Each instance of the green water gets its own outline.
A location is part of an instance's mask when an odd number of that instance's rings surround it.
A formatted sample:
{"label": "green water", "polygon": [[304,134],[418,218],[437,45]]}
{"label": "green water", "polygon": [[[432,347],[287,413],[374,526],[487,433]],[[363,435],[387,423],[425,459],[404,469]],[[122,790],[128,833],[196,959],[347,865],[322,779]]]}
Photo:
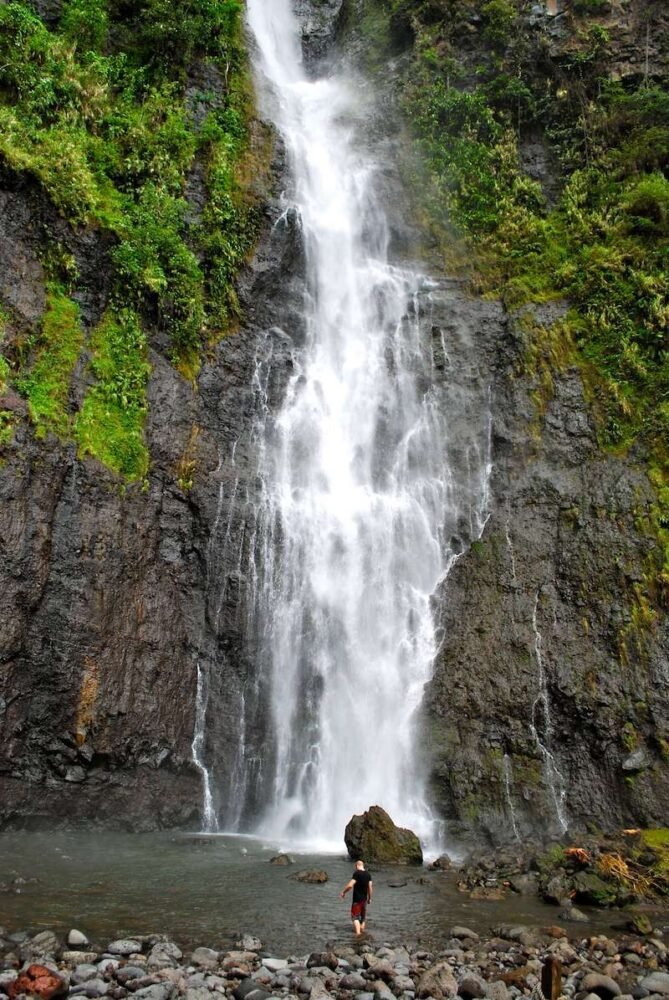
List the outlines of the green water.
{"label": "green water", "polygon": [[[252,839],[171,834],[45,833],[0,833],[0,887],[0,922],[8,931],[52,929],[62,933],[76,926],[100,946],[119,936],[143,933],[165,933],[186,948],[202,944],[219,948],[231,947],[241,931],[259,936],[266,948],[280,954],[302,954],[331,942],[350,939],[349,896],[341,900],[338,893],[351,875],[352,863],[343,856],[295,855],[295,866],[281,867],[268,864],[276,849]],[[376,941],[419,943],[434,949],[447,939],[450,927],[458,923],[484,934],[499,923],[556,924],[558,911],[532,898],[511,895],[503,902],[473,901],[456,890],[457,875],[388,866],[372,868],[375,892],[367,926]],[[574,936],[622,923],[620,914],[593,911],[591,925],[570,925]],[[330,878],[326,884],[304,884],[291,877],[296,871],[311,868],[325,869]],[[15,885],[15,878],[28,880]]]}

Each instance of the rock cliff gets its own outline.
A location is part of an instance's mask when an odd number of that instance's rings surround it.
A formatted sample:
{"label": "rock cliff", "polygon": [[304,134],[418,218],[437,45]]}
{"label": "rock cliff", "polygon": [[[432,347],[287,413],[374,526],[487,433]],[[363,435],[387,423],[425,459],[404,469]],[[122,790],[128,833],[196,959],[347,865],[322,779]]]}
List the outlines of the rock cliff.
{"label": "rock cliff", "polygon": [[604,455],[598,445],[579,370],[570,367],[556,375],[550,399],[537,412],[536,383],[516,373],[527,346],[516,316],[506,316],[504,334],[496,345],[493,435],[492,512],[482,536],[459,560],[435,601],[444,639],[425,705],[435,796],[457,828],[485,832],[494,840],[564,834],[566,827],[608,829],[622,824],[661,825],[669,807],[666,698],[669,679],[669,632],[666,613],[647,604],[640,586],[657,543],[640,529],[656,499],[640,460]]}

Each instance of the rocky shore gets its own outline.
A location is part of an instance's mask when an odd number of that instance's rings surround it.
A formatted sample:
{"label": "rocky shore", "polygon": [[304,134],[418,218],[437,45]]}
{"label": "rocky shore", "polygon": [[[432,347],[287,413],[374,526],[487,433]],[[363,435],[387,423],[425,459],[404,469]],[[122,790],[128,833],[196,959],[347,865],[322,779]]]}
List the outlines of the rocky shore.
{"label": "rocky shore", "polygon": [[169,938],[156,934],[112,941],[101,947],[90,943],[84,934],[73,929],[64,942],[48,929],[37,934],[0,932],[0,994],[14,1000],[24,996],[49,1000],[60,997],[121,1000],[134,995],[139,1000],[218,1000],[225,997],[234,1000],[395,1000],[512,1000],[526,995],[538,1000],[547,994],[549,1000],[665,1000],[669,995],[669,960],[661,929],[644,938],[639,935],[572,937],[561,926],[536,927],[503,925],[485,939],[463,926],[444,930],[444,947],[436,952],[395,945],[380,945],[371,938],[329,945],[324,951],[279,957],[264,950],[261,940],[249,934],[239,937],[235,950],[223,951],[201,946],[186,954]]}

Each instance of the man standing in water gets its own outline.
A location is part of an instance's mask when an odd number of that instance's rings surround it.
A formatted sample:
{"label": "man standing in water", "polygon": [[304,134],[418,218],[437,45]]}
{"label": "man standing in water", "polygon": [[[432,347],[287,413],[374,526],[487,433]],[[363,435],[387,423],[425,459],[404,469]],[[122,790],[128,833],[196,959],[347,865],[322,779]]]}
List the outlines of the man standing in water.
{"label": "man standing in water", "polygon": [[349,890],[353,888],[351,915],[355,936],[359,937],[365,929],[366,907],[371,903],[373,890],[373,886],[371,874],[365,870],[363,860],[357,860],[351,880],[346,885],[340,895],[343,899]]}

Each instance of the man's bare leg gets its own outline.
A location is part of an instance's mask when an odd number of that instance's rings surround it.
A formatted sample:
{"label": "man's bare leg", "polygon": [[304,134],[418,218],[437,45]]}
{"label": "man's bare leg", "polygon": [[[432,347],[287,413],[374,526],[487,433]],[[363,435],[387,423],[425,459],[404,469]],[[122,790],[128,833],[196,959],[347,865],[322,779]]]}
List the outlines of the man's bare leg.
{"label": "man's bare leg", "polygon": [[[355,936],[358,937],[361,935],[361,924],[358,918],[353,920],[353,925]],[[364,930],[364,923],[362,926]]]}

